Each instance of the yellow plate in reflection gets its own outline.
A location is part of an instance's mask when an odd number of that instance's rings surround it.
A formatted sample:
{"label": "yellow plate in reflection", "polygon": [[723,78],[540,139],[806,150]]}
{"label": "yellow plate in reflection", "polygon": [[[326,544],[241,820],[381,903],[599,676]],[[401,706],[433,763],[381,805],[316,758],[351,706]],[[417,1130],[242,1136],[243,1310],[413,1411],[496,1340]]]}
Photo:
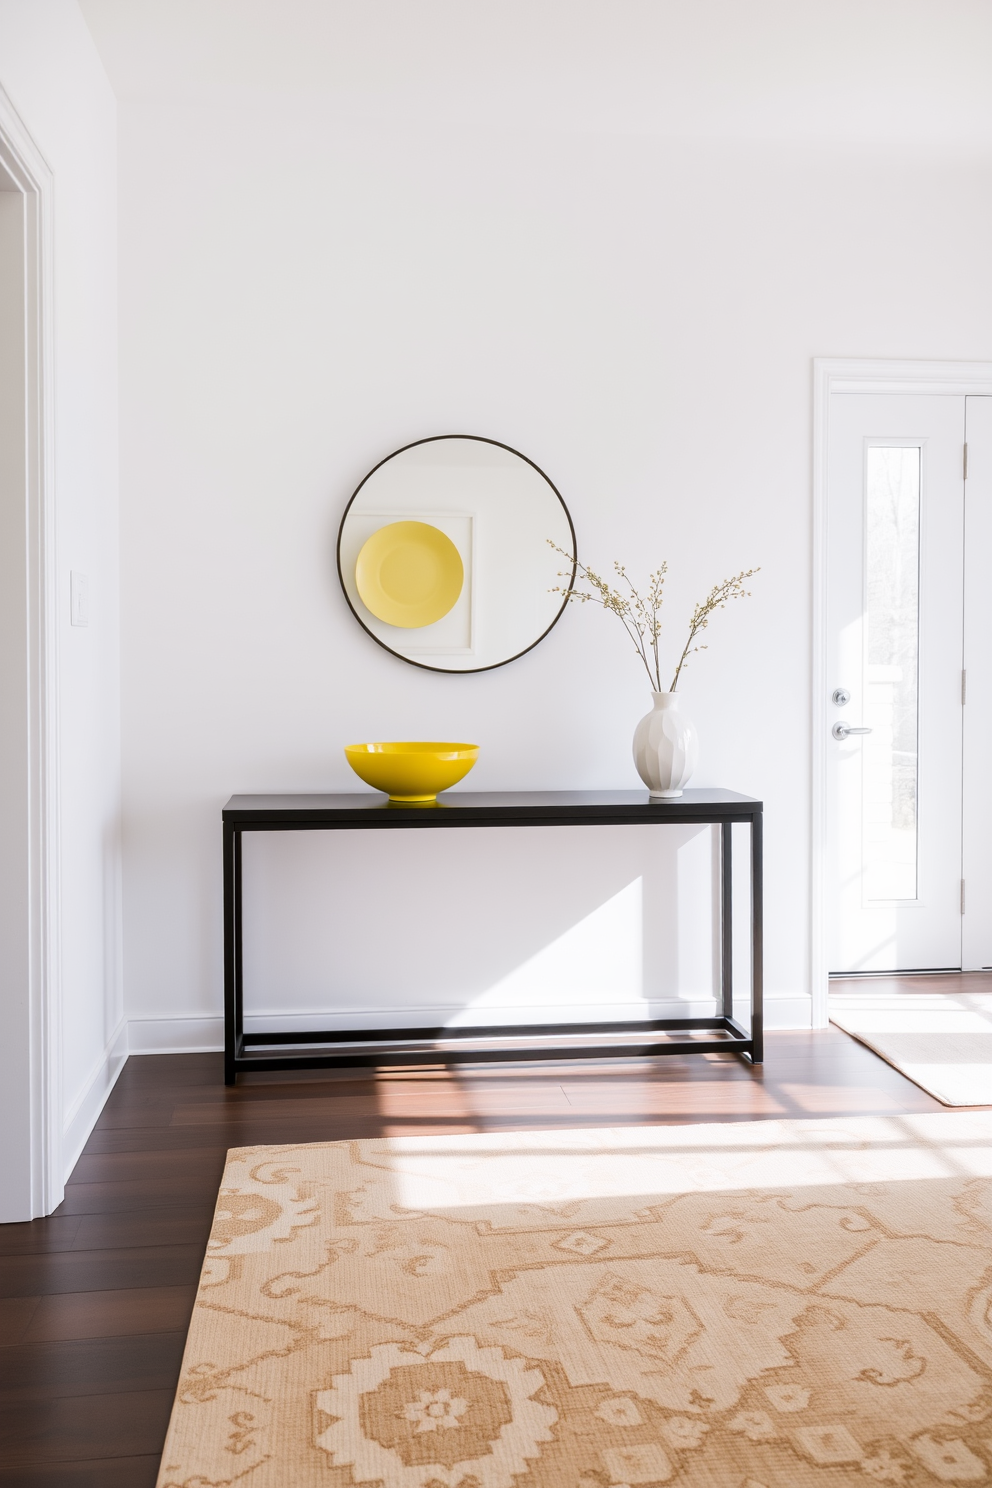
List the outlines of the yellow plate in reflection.
{"label": "yellow plate in reflection", "polygon": [[402,521],[389,524],[377,530],[363,545],[356,562],[356,586],[364,605],[374,616],[390,625],[406,628],[417,628],[430,625],[449,613],[460,596],[464,581],[463,563],[457,548],[447,535],[432,525],[417,521]]}

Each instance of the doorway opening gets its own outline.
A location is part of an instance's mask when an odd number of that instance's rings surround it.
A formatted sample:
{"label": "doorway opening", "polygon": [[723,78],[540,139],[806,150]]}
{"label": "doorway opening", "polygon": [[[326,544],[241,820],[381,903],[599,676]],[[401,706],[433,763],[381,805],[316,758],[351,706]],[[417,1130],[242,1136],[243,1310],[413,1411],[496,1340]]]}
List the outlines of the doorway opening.
{"label": "doorway opening", "polygon": [[827,979],[992,970],[992,796],[985,759],[992,716],[992,605],[983,557],[992,551],[992,367],[985,364],[817,362],[816,367],[813,766],[814,791],[813,1022],[827,1022]]}

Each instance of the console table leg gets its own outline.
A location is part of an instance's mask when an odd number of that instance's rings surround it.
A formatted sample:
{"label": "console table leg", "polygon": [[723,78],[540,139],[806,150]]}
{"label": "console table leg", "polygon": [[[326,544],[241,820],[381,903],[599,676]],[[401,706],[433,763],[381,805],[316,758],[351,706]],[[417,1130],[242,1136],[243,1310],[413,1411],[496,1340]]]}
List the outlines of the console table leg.
{"label": "console table leg", "polygon": [[241,1029],[239,988],[240,976],[240,835],[230,823],[225,822],[223,832],[224,946],[225,1054],[225,1084],[232,1085],[236,1083],[236,1059]]}
{"label": "console table leg", "polygon": [[733,1017],[733,923],[732,900],[732,823],[724,821],[721,825],[721,926],[722,948],[721,981],[721,1010],[724,1017]]}
{"label": "console table leg", "polygon": [[763,1062],[763,863],[762,840],[762,813],[759,809],[752,817],[751,824],[751,1012],[752,1063]]}

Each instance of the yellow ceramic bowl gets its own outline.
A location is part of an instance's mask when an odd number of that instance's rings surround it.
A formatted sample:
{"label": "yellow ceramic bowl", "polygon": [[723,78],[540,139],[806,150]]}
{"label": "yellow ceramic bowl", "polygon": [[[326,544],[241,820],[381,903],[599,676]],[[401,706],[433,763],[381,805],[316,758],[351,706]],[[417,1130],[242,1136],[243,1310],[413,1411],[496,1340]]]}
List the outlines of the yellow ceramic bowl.
{"label": "yellow ceramic bowl", "polygon": [[386,792],[393,801],[422,803],[436,800],[437,793],[457,783],[471,770],[479,755],[479,746],[462,743],[434,742],[379,742],[345,746],[345,753],[351,767],[361,779],[374,788]]}

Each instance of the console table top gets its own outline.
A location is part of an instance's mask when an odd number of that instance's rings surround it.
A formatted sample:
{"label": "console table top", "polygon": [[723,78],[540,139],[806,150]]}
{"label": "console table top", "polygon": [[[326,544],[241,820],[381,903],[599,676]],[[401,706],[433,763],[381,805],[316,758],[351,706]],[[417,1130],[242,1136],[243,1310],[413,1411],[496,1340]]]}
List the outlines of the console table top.
{"label": "console table top", "polygon": [[436,803],[406,804],[389,802],[381,793],[369,791],[329,794],[233,795],[223,809],[223,820],[233,825],[317,824],[392,825],[578,824],[671,821],[750,820],[763,809],[761,800],[720,788],[687,789],[677,799],[651,799],[646,790],[602,791],[446,792]]}

